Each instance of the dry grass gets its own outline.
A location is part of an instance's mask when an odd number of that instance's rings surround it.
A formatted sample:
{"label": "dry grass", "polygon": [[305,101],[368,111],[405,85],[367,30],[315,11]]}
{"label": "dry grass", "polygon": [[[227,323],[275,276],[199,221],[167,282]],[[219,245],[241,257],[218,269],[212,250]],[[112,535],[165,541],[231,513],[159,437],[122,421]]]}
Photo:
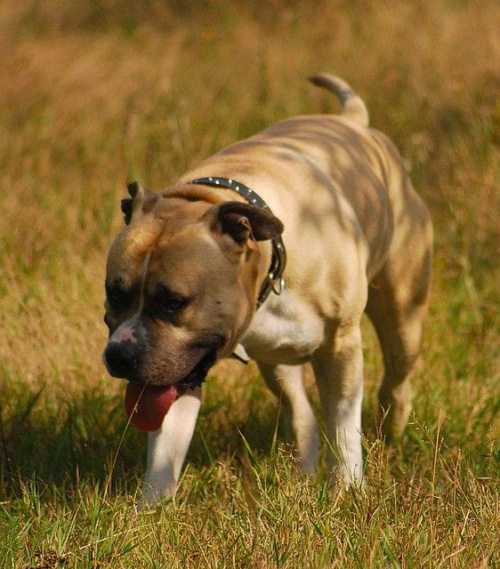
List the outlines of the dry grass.
{"label": "dry grass", "polygon": [[[128,3],[122,0],[78,3],[26,1],[6,4],[0,28],[0,48],[4,56],[0,70],[0,179],[3,189],[0,229],[0,383],[0,521],[2,567],[135,567],[494,567],[500,564],[498,545],[500,450],[500,298],[498,294],[500,226],[500,6],[492,0],[465,3],[423,0],[411,3],[319,1],[296,4],[282,0],[266,3],[209,1]],[[118,206],[126,181],[135,178],[159,190],[191,164],[227,144],[281,118],[298,113],[336,110],[330,98],[306,84],[306,75],[329,70],[347,78],[367,100],[373,124],[391,136],[405,156],[415,184],[431,208],[436,225],[435,292],[424,353],[426,365],[415,379],[415,414],[403,448],[385,449],[377,440],[372,400],[380,363],[372,351],[376,344],[368,329],[366,419],[367,495],[336,500],[320,485],[297,479],[288,466],[287,450],[275,444],[276,406],[251,369],[243,371],[236,363],[220,366],[207,386],[207,397],[176,506],[134,519],[130,500],[144,465],[144,438],[129,431],[113,467],[125,423],[121,407],[121,384],[106,377],[99,358],[106,337],[102,317],[104,259],[109,242],[121,223]]]}

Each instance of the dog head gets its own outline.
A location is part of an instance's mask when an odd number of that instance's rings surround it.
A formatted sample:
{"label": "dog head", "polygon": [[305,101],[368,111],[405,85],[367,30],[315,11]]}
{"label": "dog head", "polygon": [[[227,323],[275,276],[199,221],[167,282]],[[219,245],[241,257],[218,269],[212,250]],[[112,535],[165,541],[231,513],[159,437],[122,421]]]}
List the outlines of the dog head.
{"label": "dog head", "polygon": [[283,229],[281,222],[268,211],[239,201],[219,203],[182,196],[182,190],[155,195],[134,183],[129,186],[130,198],[122,201],[126,226],[114,241],[107,260],[105,318],[110,334],[104,353],[104,360],[109,374],[147,385],[174,385],[191,388],[201,384],[210,368],[217,360],[230,354],[252,318],[262,275],[263,258],[257,242],[276,238]]}

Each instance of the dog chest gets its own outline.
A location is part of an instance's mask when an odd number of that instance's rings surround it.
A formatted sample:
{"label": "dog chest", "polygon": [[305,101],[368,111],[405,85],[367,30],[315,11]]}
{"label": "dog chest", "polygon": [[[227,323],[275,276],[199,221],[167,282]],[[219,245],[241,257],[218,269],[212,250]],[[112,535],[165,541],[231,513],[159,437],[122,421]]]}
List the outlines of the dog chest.
{"label": "dog chest", "polygon": [[309,304],[303,301],[292,291],[285,290],[281,297],[273,297],[260,309],[256,313],[241,342],[250,357],[258,361],[270,363],[299,364],[308,360],[311,355],[322,343],[324,332],[324,324],[322,319],[312,308]]}

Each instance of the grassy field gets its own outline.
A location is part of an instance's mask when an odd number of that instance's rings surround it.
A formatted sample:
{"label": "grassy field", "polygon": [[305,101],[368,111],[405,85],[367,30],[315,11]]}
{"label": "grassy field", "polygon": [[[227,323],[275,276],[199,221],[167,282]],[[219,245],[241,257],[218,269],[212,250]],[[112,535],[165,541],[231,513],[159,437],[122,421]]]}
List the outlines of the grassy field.
{"label": "grassy field", "polygon": [[[0,11],[0,179],[2,187],[0,233],[0,565],[4,569],[246,567],[271,568],[500,568],[500,4],[495,1],[419,0],[415,2],[273,1],[172,0],[75,2],[24,0],[3,2]],[[431,208],[436,230],[434,293],[422,367],[414,380],[414,411],[402,445],[386,448],[378,438],[374,395],[381,366],[373,333],[366,325],[366,397],[363,414],[367,489],[364,495],[352,493],[340,499],[328,492],[323,475],[315,482],[298,476],[280,439],[279,409],[252,368],[225,362],[213,370],[183,481],[174,503],[137,515],[133,506],[145,465],[145,436],[127,425],[122,402],[124,383],[108,377],[99,358],[107,336],[102,320],[104,260],[110,241],[122,223],[118,205],[127,181],[138,179],[151,189],[162,189],[187,167],[220,148],[279,119],[298,113],[338,111],[332,98],[308,85],[305,76],[322,70],[336,73],[348,79],[369,104],[372,125],[386,132],[401,149],[416,187]]]}

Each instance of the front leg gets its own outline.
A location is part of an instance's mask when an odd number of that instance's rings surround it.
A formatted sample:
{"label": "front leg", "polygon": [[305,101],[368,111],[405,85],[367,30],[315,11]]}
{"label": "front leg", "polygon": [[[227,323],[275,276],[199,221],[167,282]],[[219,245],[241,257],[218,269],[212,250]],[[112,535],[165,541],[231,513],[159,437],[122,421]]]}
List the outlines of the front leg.
{"label": "front leg", "polygon": [[174,497],[183,464],[192,439],[201,403],[201,387],[180,396],[174,403],[169,410],[160,429],[148,434],[147,468],[145,478],[143,495],[140,500],[141,505],[152,505],[164,497]]}
{"label": "front leg", "polygon": [[313,474],[316,470],[318,460],[319,438],[316,419],[305,389],[303,381],[303,366],[297,366],[275,365],[259,363],[259,368],[268,386],[283,404],[285,419],[286,434],[288,442],[295,441],[297,447],[299,466],[303,472]]}
{"label": "front leg", "polygon": [[361,412],[363,393],[363,363],[361,333],[358,324],[339,328],[330,344],[321,348],[314,356],[313,364],[325,421],[329,448],[327,466],[334,480],[348,484],[362,484],[363,468],[361,441]]}

